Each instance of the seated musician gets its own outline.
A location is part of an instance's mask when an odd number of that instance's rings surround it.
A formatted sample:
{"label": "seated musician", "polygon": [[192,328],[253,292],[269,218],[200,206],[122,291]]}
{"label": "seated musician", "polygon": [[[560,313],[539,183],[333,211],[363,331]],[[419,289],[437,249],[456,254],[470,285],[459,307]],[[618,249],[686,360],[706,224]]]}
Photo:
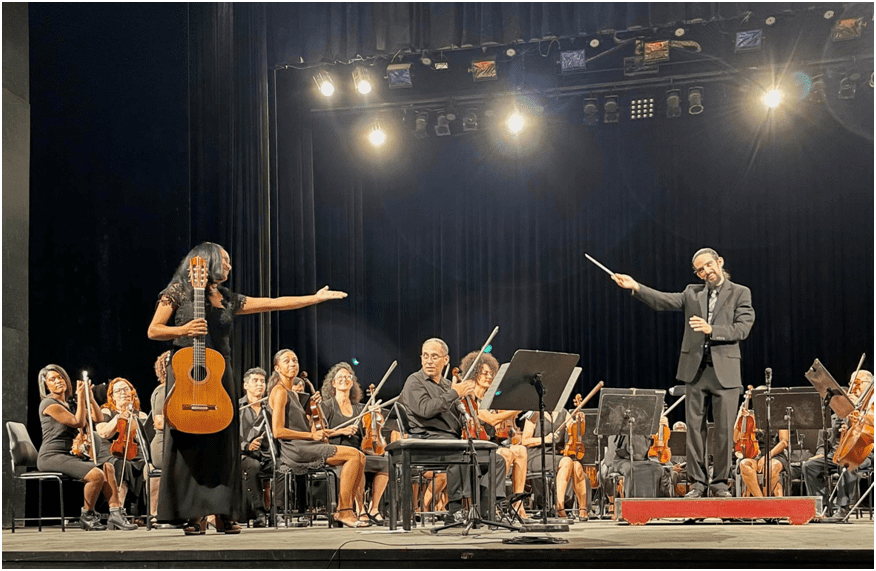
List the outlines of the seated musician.
{"label": "seated musician", "polygon": [[[682,497],[689,491],[687,482],[686,465],[686,456],[673,454],[670,459],[669,465],[671,471],[670,475],[672,488],[675,490],[675,496]],[[678,421],[673,424],[672,429],[673,432],[687,432],[686,424],[682,421]],[[673,494],[669,494],[671,497]]]}
{"label": "seated musician", "polygon": [[[790,436],[788,429],[780,429],[773,435],[769,452],[770,464],[770,481],[771,493],[765,494],[765,478],[763,478],[765,462],[764,458],[765,442],[764,431],[758,430],[756,434],[760,453],[756,458],[741,458],[740,463],[740,472],[744,491],[754,497],[761,497],[768,495],[779,497],[784,495],[780,476],[783,472],[788,474],[790,458],[788,451]],[[740,436],[734,433],[734,442]],[[742,413],[746,414],[749,410],[743,408]],[[762,482],[757,481],[760,473]]]}
{"label": "seated musician", "polygon": [[270,452],[270,445],[266,437],[262,412],[264,407],[270,420],[270,414],[267,410],[267,403],[262,400],[265,394],[266,373],[264,369],[258,367],[247,370],[243,378],[243,387],[245,394],[239,401],[240,413],[240,431],[241,465],[246,502],[247,518],[253,518],[253,527],[260,528],[267,526],[267,513],[263,483],[271,478],[273,469],[273,462]]}
{"label": "seated musician", "polygon": [[[84,504],[80,517],[80,524],[83,530],[106,530],[107,526],[113,529],[130,530],[137,529],[136,525],[128,523],[121,511],[114,468],[111,463],[95,463],[86,451],[82,458],[70,453],[79,429],[87,430],[89,424],[87,414],[91,415],[93,423],[102,419],[92,395],[87,397],[85,381],[77,381],[75,403],[69,402],[73,397],[73,390],[69,375],[58,365],[49,364],[40,371],[38,377],[39,389],[42,400],[39,406],[39,415],[42,431],[42,440],[37,459],[37,466],[40,471],[58,472],[84,482]],[[100,517],[94,510],[97,499],[102,492],[109,504],[110,513],[106,526],[101,523]],[[95,435],[96,447],[100,446]],[[75,404],[75,412],[70,408]]]}
{"label": "seated musician", "polygon": [[[496,452],[504,458],[506,465],[506,477],[511,473],[512,485],[512,490],[515,494],[523,492],[525,488],[528,456],[526,447],[520,444],[514,444],[510,442],[498,442],[501,446]],[[475,395],[479,404],[498,371],[499,367],[498,361],[490,353],[483,353],[478,361],[472,374],[476,384]],[[495,439],[496,428],[504,423],[513,423],[519,411],[494,411],[478,408],[478,416],[487,429],[488,434]],[[470,353],[464,357],[459,367],[462,372],[467,372],[480,353],[476,351]],[[513,507],[521,518],[526,518],[526,514],[521,501]]]}
{"label": "seated musician", "polygon": [[[605,491],[612,501],[616,493],[625,498],[630,492],[623,493],[630,488],[634,462],[642,462],[651,461],[658,463],[657,459],[648,457],[648,452],[653,442],[653,437],[633,434],[632,439],[632,446],[628,446],[629,436],[623,435],[609,436],[607,450],[601,471]],[[657,486],[656,493],[662,496],[669,496],[673,495],[670,489],[672,480],[669,470],[662,470]],[[618,473],[623,478],[619,482],[619,489],[611,489],[607,476],[612,473]],[[641,489],[638,497],[648,497],[641,494]],[[661,422],[664,422],[665,417],[661,417]],[[632,458],[630,454],[630,448],[632,452]]]}
{"label": "seated musician", "polygon": [[[128,489],[132,491],[135,498],[140,498],[144,484],[145,457],[138,447],[146,443],[140,441],[137,422],[143,422],[149,417],[140,410],[140,403],[136,390],[128,380],[119,377],[110,381],[107,391],[107,402],[102,408],[103,422],[98,423],[95,428],[101,439],[99,458],[100,463],[109,462],[113,464],[118,482],[120,503],[123,516]],[[126,461],[123,457],[126,449],[137,445],[136,455]],[[111,452],[112,445],[119,439],[128,442],[126,446],[118,446],[118,452]],[[119,430],[121,423],[125,428],[124,434]]]}
{"label": "seated musician", "polygon": [[[326,375],[321,388],[323,409],[328,429],[334,431],[329,443],[346,446],[361,450],[365,431],[361,421],[339,429],[334,428],[359,415],[365,407],[362,403],[363,393],[351,365],[345,362],[340,362],[332,367]],[[389,481],[388,462],[384,455],[375,455],[371,450],[365,451],[365,474],[373,474],[371,501],[367,512],[364,506],[364,493],[365,479],[362,480],[362,488],[356,491],[356,501],[360,520],[382,526],[384,519],[379,510],[380,503]]]}
{"label": "seated musician", "polygon": [[[844,471],[833,460],[845,427],[845,422],[833,413],[827,452],[827,475],[841,473],[837,487],[834,504],[838,509],[834,516],[820,521],[829,522],[841,521],[849,514],[852,494],[858,483],[858,471]],[[803,463],[802,469],[808,495],[812,496],[821,495],[826,510],[828,497],[831,493],[824,481],[825,459],[824,432],[819,431],[817,452],[815,456]],[[850,387],[847,394],[851,401],[856,404],[863,395],[865,388],[873,380],[873,374],[865,370],[860,370],[856,378],[850,379]],[[873,453],[858,467],[866,469],[873,465]],[[873,404],[872,400],[864,406],[864,410],[870,410],[869,414],[873,415]]]}
{"label": "seated musician", "polygon": [[[338,510],[334,515],[335,522],[351,527],[364,527],[368,524],[357,519],[353,503],[356,491],[360,489],[364,480],[365,455],[352,447],[329,444],[328,439],[335,434],[330,430],[315,427],[311,416],[300,403],[298,393],[293,390],[293,382],[299,371],[297,355],[289,349],[282,349],[274,355],[273,364],[277,380],[270,393],[269,406],[272,413],[272,430],[280,445],[278,462],[280,471],[291,471],[295,474],[303,474],[314,468],[319,468],[327,464],[331,466],[341,466]],[[319,400],[318,393],[310,397]]]}
{"label": "seated musician", "polygon": [[[449,362],[449,350],[444,340],[433,338],[423,343],[421,356],[422,368],[408,377],[404,385],[399,402],[408,410],[411,424],[409,437],[431,439],[459,439],[464,425],[457,407],[460,397],[474,395],[476,383],[471,379],[463,383],[453,384],[442,375],[442,370]],[[444,520],[449,524],[462,521],[462,497],[471,497],[471,483],[465,475],[468,467],[452,464],[447,471],[448,513]],[[497,454],[493,472],[495,476],[494,486],[498,497],[504,497],[505,460]],[[482,489],[481,497],[485,498],[489,481],[485,475],[480,481]],[[486,502],[482,502],[481,510],[486,506]],[[481,513],[486,518],[488,514]]]}
{"label": "seated musician", "polygon": [[[568,416],[568,411],[562,410],[557,414],[545,412],[545,469],[554,472],[556,481],[555,500],[558,516],[562,518],[566,517],[565,507],[567,499],[568,485],[570,481],[579,507],[579,521],[587,521],[588,517],[589,493],[588,489],[590,481],[581,463],[569,456],[564,456],[562,453],[567,435],[566,429],[561,430],[558,437],[554,439],[554,434]],[[526,421],[523,429],[522,443],[528,450],[528,472],[541,474],[542,468],[541,440],[542,428],[538,412],[534,412]],[[537,494],[541,494],[542,484],[540,481],[535,488]]]}
{"label": "seated musician", "polygon": [[[154,467],[159,470],[163,467],[164,422],[163,410],[165,398],[167,371],[172,352],[168,350],[161,354],[154,363],[154,370],[159,383],[154,390],[150,398],[151,412],[153,419],[153,425],[155,433],[150,444],[150,456]],[[168,524],[157,524],[157,512],[160,484],[160,477],[154,477],[150,483],[150,515],[153,520],[153,524],[162,527],[172,527]]]}

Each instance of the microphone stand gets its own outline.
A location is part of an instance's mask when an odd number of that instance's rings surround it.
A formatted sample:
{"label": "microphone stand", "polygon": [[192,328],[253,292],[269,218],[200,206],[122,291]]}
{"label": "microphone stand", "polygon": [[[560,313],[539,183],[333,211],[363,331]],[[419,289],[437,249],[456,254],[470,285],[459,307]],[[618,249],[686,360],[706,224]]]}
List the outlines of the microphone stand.
{"label": "microphone stand", "polygon": [[764,479],[765,485],[764,496],[768,498],[771,494],[771,451],[772,441],[770,429],[771,415],[771,408],[770,404],[773,399],[771,393],[772,369],[768,367],[765,371],[765,377],[766,391],[765,395],[766,415],[766,420],[764,444],[765,444],[764,465]]}

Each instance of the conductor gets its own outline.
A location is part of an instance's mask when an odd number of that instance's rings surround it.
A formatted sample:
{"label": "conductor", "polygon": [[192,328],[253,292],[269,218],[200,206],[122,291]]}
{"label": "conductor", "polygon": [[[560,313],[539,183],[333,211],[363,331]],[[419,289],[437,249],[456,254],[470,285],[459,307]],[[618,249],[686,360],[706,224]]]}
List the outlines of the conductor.
{"label": "conductor", "polygon": [[[724,260],[711,248],[702,248],[693,255],[692,263],[695,274],[703,280],[703,284],[690,284],[680,293],[661,292],[640,284],[628,275],[613,274],[612,279],[622,288],[631,290],[633,296],[657,311],[684,311],[688,324],[685,328],[676,377],[686,384],[687,468],[692,487],[685,497],[698,498],[705,496],[707,488],[713,497],[729,497],[728,480],[731,463],[733,425],[742,388],[739,343],[747,338],[755,319],[749,288],[730,281],[730,275],[724,268]],[[711,481],[705,464],[705,447],[709,404],[715,423],[715,449],[712,453],[714,465]]]}

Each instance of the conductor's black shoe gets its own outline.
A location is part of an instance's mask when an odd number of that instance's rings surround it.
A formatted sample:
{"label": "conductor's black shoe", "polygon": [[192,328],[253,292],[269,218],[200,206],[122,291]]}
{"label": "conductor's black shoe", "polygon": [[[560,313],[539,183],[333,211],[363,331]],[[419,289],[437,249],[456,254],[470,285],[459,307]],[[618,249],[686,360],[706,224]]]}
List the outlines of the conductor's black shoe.
{"label": "conductor's black shoe", "polygon": [[711,492],[711,496],[717,498],[728,498],[732,497],[732,494],[727,490],[714,490]]}
{"label": "conductor's black shoe", "polygon": [[693,488],[683,497],[687,498],[692,499],[702,498],[704,494],[703,495],[703,490],[701,490],[697,488]]}
{"label": "conductor's black shoe", "polygon": [[846,519],[850,511],[848,507],[840,507],[835,514],[831,517],[824,520],[827,523],[838,523]]}

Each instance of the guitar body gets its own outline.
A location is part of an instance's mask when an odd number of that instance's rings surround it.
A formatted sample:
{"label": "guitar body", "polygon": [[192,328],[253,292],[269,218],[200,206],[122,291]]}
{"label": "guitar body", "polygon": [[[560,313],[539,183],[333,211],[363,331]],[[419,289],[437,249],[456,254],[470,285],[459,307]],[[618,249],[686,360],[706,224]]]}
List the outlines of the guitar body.
{"label": "guitar body", "polygon": [[222,383],[225,366],[224,358],[219,352],[205,347],[203,363],[195,367],[194,360],[194,348],[186,347],[177,351],[172,360],[172,367],[175,377],[175,383],[165,401],[164,412],[166,422],[174,429],[191,434],[210,434],[219,432],[230,425],[234,413],[234,406]]}

